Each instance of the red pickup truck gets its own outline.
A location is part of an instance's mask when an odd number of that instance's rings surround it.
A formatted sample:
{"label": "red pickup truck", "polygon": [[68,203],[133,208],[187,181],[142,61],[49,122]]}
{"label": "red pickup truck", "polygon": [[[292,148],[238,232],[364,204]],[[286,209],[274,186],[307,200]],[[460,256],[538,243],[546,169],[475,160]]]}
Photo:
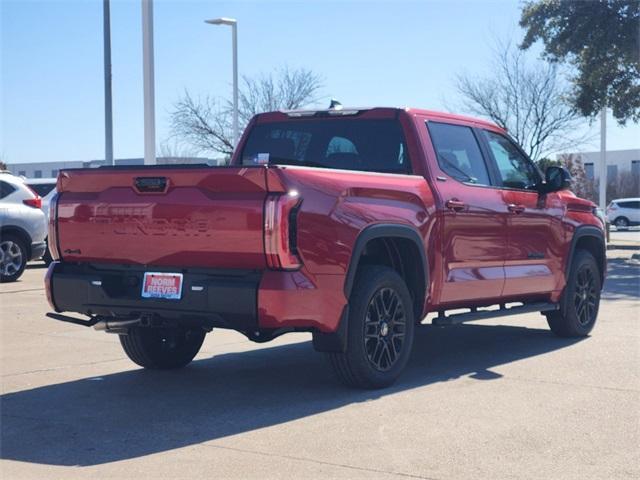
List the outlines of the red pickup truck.
{"label": "red pickup truck", "polygon": [[[47,316],[119,334],[126,355],[142,367],[166,369],[186,366],[199,351],[206,333],[217,327],[237,330],[255,342],[265,342],[287,332],[311,331],[315,349],[326,353],[338,377],[349,385],[366,388],[386,387],[397,379],[410,357],[416,325],[434,311],[433,323],[444,326],[485,318],[528,312],[543,312],[553,333],[563,336],[586,336],[595,324],[606,267],[604,230],[593,203],[571,194],[569,173],[559,167],[549,167],[544,179],[534,164],[500,127],[482,120],[424,110],[388,108],[346,109],[276,112],[257,115],[247,128],[228,167],[190,166],[117,167],[63,170],[58,178],[58,197],[52,202],[50,240],[56,259],[46,275],[46,289],[53,312]],[[60,313],[75,312],[88,316],[84,319]]]}

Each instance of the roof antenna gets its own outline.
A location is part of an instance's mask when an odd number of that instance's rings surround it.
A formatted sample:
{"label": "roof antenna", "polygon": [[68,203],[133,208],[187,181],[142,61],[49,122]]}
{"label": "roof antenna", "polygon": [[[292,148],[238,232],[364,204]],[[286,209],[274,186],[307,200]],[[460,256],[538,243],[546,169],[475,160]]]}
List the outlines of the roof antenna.
{"label": "roof antenna", "polygon": [[341,110],[343,109],[343,105],[336,99],[332,98],[330,103],[329,110]]}

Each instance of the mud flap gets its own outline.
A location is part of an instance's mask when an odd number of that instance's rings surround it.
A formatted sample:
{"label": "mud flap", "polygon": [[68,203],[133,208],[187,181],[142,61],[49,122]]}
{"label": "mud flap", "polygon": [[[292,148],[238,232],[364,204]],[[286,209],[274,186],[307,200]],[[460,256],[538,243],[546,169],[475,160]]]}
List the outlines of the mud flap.
{"label": "mud flap", "polygon": [[349,314],[349,306],[348,304],[344,307],[338,327],[335,332],[326,333],[315,331],[313,333],[313,345],[315,350],[319,352],[344,353],[347,349],[348,316]]}

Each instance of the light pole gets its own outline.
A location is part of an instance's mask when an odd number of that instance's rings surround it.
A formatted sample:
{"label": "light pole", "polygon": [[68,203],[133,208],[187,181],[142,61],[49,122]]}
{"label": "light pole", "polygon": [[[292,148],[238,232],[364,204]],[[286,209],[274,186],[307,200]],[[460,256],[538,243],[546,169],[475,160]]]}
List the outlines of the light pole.
{"label": "light pole", "polygon": [[603,107],[601,111],[601,116],[600,120],[601,124],[601,137],[600,141],[601,149],[600,153],[599,192],[599,205],[602,210],[605,211],[607,206],[606,199],[607,175],[606,148],[606,107]]}
{"label": "light pole", "polygon": [[155,107],[154,84],[154,58],[153,35],[153,5],[152,0],[142,0],[143,59],[143,86],[144,108],[144,165],[156,165],[155,148]]}
{"label": "light pole", "polygon": [[112,85],[111,62],[110,16],[110,5],[109,0],[103,0],[103,46],[104,68],[104,84],[105,116],[105,165],[114,165],[113,152],[113,133],[112,110]]}
{"label": "light pole", "polygon": [[230,18],[215,18],[217,19],[205,20],[205,23],[216,25],[227,25],[232,27],[232,41],[233,63],[233,147],[236,147],[239,137],[238,112],[238,73],[237,50],[237,20]]}

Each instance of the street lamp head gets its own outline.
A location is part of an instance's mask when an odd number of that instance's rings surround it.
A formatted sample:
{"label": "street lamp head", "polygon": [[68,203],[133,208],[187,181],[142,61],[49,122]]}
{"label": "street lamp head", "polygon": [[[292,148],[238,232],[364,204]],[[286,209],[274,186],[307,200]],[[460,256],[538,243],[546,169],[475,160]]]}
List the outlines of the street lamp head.
{"label": "street lamp head", "polygon": [[208,20],[205,20],[205,23],[216,25],[235,25],[237,22],[237,20],[232,18],[227,18],[223,17],[221,18],[212,19]]}

